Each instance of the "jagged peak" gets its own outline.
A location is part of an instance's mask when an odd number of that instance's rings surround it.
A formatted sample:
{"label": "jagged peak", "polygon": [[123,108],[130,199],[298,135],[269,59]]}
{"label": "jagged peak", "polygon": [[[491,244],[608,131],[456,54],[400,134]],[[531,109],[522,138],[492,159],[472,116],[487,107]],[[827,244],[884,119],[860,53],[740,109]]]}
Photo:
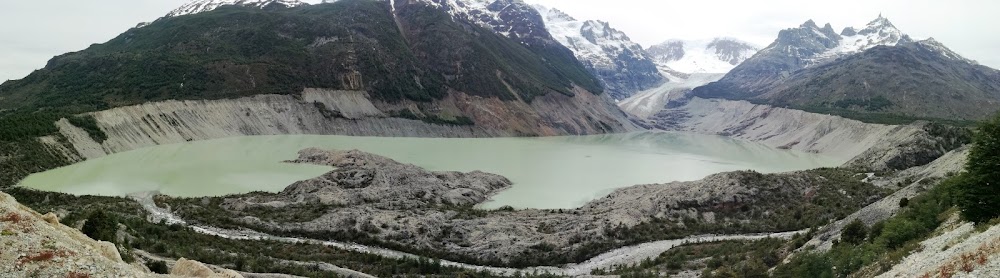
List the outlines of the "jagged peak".
{"label": "jagged peak", "polygon": [[582,30],[586,37],[588,34],[597,37],[605,38],[609,39],[627,41],[631,41],[631,39],[623,32],[611,27],[610,23],[605,21],[599,20],[588,20],[583,23]]}
{"label": "jagged peak", "polygon": [[536,4],[531,7],[539,12],[546,21],[565,21],[567,22],[578,21],[577,19],[564,12],[561,10],[554,8],[550,8],[546,6]]}
{"label": "jagged peak", "polygon": [[875,19],[870,22],[860,31],[858,33],[863,35],[873,33],[885,31],[896,32],[900,32],[896,27],[891,21],[880,14],[878,18]]}
{"label": "jagged peak", "polygon": [[811,19],[809,19],[804,23],[799,26],[805,28],[810,28],[817,29],[819,28],[815,21]]}

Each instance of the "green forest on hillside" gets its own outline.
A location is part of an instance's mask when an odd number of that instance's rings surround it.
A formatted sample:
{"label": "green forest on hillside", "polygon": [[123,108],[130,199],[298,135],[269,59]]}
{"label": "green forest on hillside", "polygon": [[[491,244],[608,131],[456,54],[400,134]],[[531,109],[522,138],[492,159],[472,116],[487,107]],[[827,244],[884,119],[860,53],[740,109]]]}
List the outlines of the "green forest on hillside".
{"label": "green forest on hillside", "polygon": [[550,45],[524,45],[473,24],[455,21],[446,12],[417,4],[399,12],[402,29],[398,28],[386,2],[366,0],[345,0],[331,4],[272,10],[227,6],[213,11],[158,20],[144,27],[131,29],[106,43],[93,45],[85,50],[61,55],[50,60],[45,67],[20,80],[9,81],[0,86],[0,110],[29,111],[44,107],[84,112],[168,99],[209,99],[230,98],[261,94],[296,94],[306,87],[367,90],[376,99],[387,101],[409,100],[428,101],[445,96],[448,87],[473,95],[511,100],[519,97],[526,100],[552,92],[570,94],[575,84],[595,93],[602,92],[599,83],[567,49]]}

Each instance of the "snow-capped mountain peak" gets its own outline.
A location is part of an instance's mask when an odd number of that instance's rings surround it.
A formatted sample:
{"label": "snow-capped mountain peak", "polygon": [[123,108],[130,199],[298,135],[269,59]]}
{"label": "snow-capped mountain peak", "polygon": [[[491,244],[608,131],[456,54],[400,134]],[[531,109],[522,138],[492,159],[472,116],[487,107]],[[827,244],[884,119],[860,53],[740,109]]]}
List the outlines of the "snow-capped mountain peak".
{"label": "snow-capped mountain peak", "polygon": [[548,23],[568,22],[573,21],[577,21],[577,19],[562,11],[557,9],[539,5],[532,5],[532,7],[538,11],[546,21]]}
{"label": "snow-capped mountain peak", "polygon": [[600,79],[613,97],[617,99],[623,99],[633,93],[662,83],[663,79],[652,60],[647,56],[643,48],[638,44],[634,42],[623,32],[612,27],[608,22],[592,20],[578,20],[559,10],[542,6],[533,6],[542,16],[545,26],[553,39],[572,51],[574,55]]}
{"label": "snow-capped mountain peak", "polygon": [[624,33],[611,27],[608,22],[591,20],[584,22],[581,30],[584,37],[588,39],[591,43],[598,44],[619,44],[617,45],[627,44],[626,41],[631,43],[631,39]]}
{"label": "snow-capped mountain peak", "polygon": [[499,34],[526,44],[540,43],[544,44],[553,43],[540,15],[535,9],[521,0],[411,0],[405,4],[426,5],[447,12],[453,19],[469,22],[494,31]]}
{"label": "snow-capped mountain peak", "polygon": [[879,14],[879,17],[869,23],[863,28],[857,31],[853,28],[846,28],[838,37],[836,45],[812,58],[810,64],[814,65],[824,63],[842,57],[862,52],[877,46],[894,46],[898,44],[913,41],[909,36],[903,33],[897,28],[886,18]]}
{"label": "snow-capped mountain peak", "polygon": [[596,67],[613,67],[621,54],[632,55],[639,59],[646,59],[642,47],[636,43],[632,42],[625,33],[613,28],[607,22],[590,20],[584,21],[577,20],[556,9],[551,9],[539,6],[534,7],[542,13],[546,26],[554,39],[574,52],[579,59]]}
{"label": "snow-capped mountain peak", "polygon": [[276,5],[287,7],[294,7],[308,4],[298,0],[195,0],[180,7],[169,13],[166,17],[174,17],[184,15],[195,14],[210,11],[226,5],[237,5],[251,7],[264,8]]}
{"label": "snow-capped mountain peak", "polygon": [[646,50],[661,68],[665,68],[683,73],[726,73],[755,54],[759,50],[757,46],[737,39],[729,38],[715,38],[707,40],[692,40],[688,41],[676,40],[669,40],[661,44],[652,46]]}

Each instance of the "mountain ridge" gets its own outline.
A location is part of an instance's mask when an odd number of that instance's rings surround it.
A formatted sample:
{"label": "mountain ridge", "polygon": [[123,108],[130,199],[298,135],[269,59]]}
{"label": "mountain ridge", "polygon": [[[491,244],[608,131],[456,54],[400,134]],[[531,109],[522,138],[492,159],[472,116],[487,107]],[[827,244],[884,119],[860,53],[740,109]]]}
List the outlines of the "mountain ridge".
{"label": "mountain ridge", "polygon": [[[720,80],[695,89],[694,95],[707,98],[725,98],[840,115],[869,121],[903,123],[918,119],[954,121],[966,121],[982,119],[997,110],[989,106],[1000,100],[1000,81],[996,70],[982,66],[961,56],[933,39],[917,41],[902,32],[886,18],[880,16],[861,29],[846,28],[838,35],[829,23],[820,28],[812,19],[796,28],[782,30],[775,42],[733,70]],[[980,109],[968,109],[971,105]]]}

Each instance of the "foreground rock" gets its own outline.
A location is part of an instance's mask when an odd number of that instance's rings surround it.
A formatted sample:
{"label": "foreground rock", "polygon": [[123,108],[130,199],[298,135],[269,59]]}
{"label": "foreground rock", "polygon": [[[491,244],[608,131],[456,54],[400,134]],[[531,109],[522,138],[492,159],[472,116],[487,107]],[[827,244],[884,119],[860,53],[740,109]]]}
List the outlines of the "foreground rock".
{"label": "foreground rock", "polygon": [[0,192],[0,247],[0,273],[5,277],[211,277],[242,278],[242,276],[229,270],[220,273],[195,267],[202,264],[194,261],[188,261],[183,265],[175,266],[171,273],[176,275],[160,275],[151,273],[143,266],[125,263],[114,244],[102,241],[95,241],[77,230],[60,224],[58,218],[52,213],[42,215],[19,204],[12,196]]}
{"label": "foreground rock", "polygon": [[[222,218],[239,221],[245,227],[278,234],[351,241],[396,247],[445,259],[491,265],[532,266],[584,261],[597,254],[614,248],[638,243],[710,233],[782,232],[802,229],[818,223],[842,217],[852,211],[876,200],[887,193],[860,181],[863,177],[841,170],[825,170],[766,175],[753,172],[738,172],[717,174],[700,181],[638,186],[619,190],[581,208],[570,210],[514,210],[480,211],[471,207],[510,185],[508,180],[497,175],[482,173],[433,172],[360,151],[327,151],[312,149],[301,152],[297,162],[335,166],[335,170],[323,176],[294,184],[278,194],[255,193],[217,198],[175,199],[159,196],[161,205],[169,204],[177,214],[196,223],[211,225]],[[839,211],[822,207],[815,202],[840,202],[843,209]]]}

